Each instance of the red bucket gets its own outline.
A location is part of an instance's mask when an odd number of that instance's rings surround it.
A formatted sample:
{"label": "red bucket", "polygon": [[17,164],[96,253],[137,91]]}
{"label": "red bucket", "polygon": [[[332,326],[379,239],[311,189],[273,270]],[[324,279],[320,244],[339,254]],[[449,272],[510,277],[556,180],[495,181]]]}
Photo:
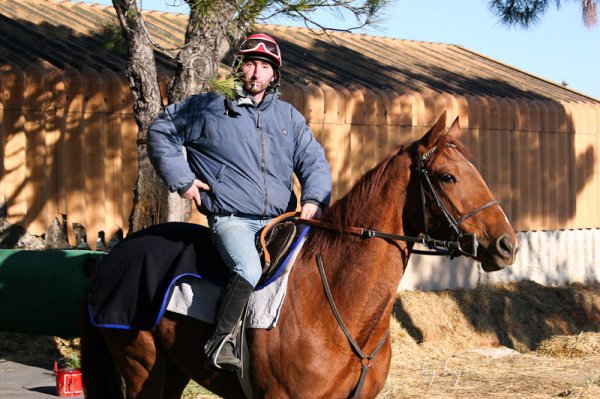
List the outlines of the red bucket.
{"label": "red bucket", "polygon": [[54,371],[56,375],[57,396],[62,397],[82,396],[83,392],[82,375],[80,369],[72,369],[58,368],[57,362],[54,362]]}

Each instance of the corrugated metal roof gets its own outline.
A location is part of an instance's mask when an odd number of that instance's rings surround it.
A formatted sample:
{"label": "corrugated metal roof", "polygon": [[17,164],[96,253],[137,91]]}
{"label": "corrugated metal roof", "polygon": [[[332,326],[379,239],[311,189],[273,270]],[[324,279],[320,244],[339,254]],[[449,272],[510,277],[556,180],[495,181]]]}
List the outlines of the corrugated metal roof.
{"label": "corrugated metal roof", "polygon": [[[431,90],[448,94],[500,97],[510,99],[595,103],[599,101],[494,60],[458,45],[413,41],[338,32],[333,32],[327,35],[318,35],[307,29],[269,25],[260,25],[261,30],[272,35],[281,43],[284,61],[283,78],[301,83],[316,82],[344,86],[359,86],[401,92]],[[31,62],[47,62],[61,68],[68,65],[80,69],[85,65],[98,70],[106,68],[121,72],[125,66],[124,55],[106,50],[102,27],[116,22],[114,9],[108,6],[52,0],[0,0],[0,63],[11,63],[21,66]],[[146,25],[156,41],[166,47],[175,47],[182,44],[188,15],[157,12],[146,12]],[[156,51],[160,73],[167,74],[174,66],[173,60],[167,54]]]}

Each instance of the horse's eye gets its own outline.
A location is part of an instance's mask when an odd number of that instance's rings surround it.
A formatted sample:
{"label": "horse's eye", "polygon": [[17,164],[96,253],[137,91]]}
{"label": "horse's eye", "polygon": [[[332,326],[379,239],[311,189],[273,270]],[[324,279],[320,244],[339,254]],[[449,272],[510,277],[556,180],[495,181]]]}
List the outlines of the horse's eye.
{"label": "horse's eye", "polygon": [[443,174],[442,174],[440,178],[443,181],[449,183],[455,183],[456,181],[455,177],[451,174],[447,173]]}

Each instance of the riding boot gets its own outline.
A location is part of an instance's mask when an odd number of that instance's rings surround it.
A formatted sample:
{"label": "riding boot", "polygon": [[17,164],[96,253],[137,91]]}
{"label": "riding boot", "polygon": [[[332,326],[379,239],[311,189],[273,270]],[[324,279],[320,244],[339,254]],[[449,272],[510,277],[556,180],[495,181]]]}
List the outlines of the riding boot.
{"label": "riding boot", "polygon": [[243,313],[249,299],[255,287],[238,274],[234,274],[224,291],[218,304],[215,319],[215,329],[212,336],[208,340],[204,348],[207,359],[206,367],[213,370],[223,370],[234,371],[241,368],[241,359],[235,354],[234,347],[235,349],[233,333]]}

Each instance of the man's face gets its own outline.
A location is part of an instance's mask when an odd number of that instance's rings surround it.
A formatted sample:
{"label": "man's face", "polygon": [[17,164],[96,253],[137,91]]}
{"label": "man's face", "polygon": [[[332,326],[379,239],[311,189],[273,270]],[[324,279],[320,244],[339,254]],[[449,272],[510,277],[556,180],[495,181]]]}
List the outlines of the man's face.
{"label": "man's face", "polygon": [[252,95],[255,96],[264,92],[268,87],[274,77],[274,71],[272,66],[267,62],[259,60],[248,60],[243,63],[241,69],[244,76],[244,87],[247,92]]}

